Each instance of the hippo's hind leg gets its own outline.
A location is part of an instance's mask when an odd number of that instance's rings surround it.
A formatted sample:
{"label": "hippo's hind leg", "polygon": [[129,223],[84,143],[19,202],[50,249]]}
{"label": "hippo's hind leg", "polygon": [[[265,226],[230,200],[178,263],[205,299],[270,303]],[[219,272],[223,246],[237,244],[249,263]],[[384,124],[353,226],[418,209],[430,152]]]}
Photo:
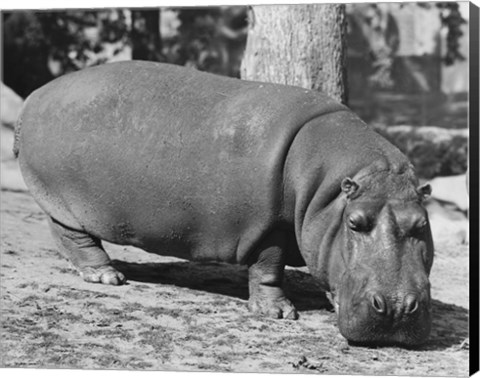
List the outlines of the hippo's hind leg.
{"label": "hippo's hind leg", "polygon": [[84,232],[67,228],[50,217],[49,224],[53,237],[59,249],[72,263],[85,281],[90,282],[116,285],[120,285],[126,281],[124,275],[111,266],[109,257],[103,248],[99,239]]}
{"label": "hippo's hind leg", "polygon": [[249,308],[252,312],[276,318],[297,319],[298,315],[296,310],[292,303],[287,299],[282,289],[285,264],[286,236],[279,231],[274,231],[260,244],[258,249],[250,258],[248,263],[249,267]]}

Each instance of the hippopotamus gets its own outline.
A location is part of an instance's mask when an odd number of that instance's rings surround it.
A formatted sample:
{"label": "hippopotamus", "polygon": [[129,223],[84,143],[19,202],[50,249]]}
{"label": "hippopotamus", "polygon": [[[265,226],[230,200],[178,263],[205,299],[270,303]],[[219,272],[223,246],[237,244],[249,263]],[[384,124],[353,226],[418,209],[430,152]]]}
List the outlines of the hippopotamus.
{"label": "hippopotamus", "polygon": [[430,193],[430,185],[420,185],[412,165],[402,153],[368,126],[348,108],[322,93],[297,87],[228,78],[168,64],[133,61],[97,66],[60,77],[32,93],[26,101],[16,128],[15,150],[26,183],[32,195],[47,215],[53,237],[60,251],[68,257],[85,281],[116,285],[126,282],[124,275],[114,268],[101,242],[135,246],[152,253],[196,261],[217,261],[248,266],[249,292],[248,307],[253,313],[276,318],[297,319],[297,311],[282,289],[285,266],[306,266],[330,299],[336,311],[340,333],[351,343],[419,345],[427,339],[431,325],[431,311],[429,275],[433,260],[433,245],[427,212],[421,203]]}

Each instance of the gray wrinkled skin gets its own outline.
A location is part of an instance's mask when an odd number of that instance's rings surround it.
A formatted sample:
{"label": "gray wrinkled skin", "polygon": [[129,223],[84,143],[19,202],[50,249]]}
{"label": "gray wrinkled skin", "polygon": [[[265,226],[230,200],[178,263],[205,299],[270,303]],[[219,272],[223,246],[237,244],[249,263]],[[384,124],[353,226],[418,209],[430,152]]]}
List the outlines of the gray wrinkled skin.
{"label": "gray wrinkled skin", "polygon": [[49,216],[52,234],[60,250],[67,255],[86,281],[118,285],[126,278],[111,266],[100,240],[138,247],[150,252],[193,260],[212,260],[249,265],[249,307],[253,312],[277,318],[297,318],[297,312],[282,290],[284,265],[306,265],[330,297],[337,310],[340,332],[351,341],[363,343],[415,345],[425,341],[430,329],[430,293],[428,277],[434,255],[427,214],[421,204],[430,187],[420,187],[410,164],[398,150],[374,132],[349,110],[323,94],[298,88],[226,78],[169,65],[143,62],[123,62],[96,67],[59,78],[33,93],[27,101],[17,127],[15,147],[26,183],[35,199]]}

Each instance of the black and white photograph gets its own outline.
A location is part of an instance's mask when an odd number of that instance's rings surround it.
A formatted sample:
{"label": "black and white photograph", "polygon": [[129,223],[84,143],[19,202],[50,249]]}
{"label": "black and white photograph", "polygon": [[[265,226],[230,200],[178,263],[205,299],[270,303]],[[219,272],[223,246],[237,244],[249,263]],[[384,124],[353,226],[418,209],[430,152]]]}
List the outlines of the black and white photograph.
{"label": "black and white photograph", "polygon": [[88,3],[20,6],[12,2],[1,13],[0,373],[55,371],[125,371],[300,374],[380,376],[466,377],[478,372],[478,197],[479,7],[471,2],[259,2],[123,4]]}

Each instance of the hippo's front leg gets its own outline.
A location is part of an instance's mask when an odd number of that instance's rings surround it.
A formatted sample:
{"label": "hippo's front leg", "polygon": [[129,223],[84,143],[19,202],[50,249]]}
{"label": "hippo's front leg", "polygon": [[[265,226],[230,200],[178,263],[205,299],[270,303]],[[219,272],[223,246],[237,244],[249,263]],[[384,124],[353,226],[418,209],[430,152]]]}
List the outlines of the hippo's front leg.
{"label": "hippo's front leg", "polygon": [[252,312],[276,318],[297,319],[298,315],[296,310],[292,303],[287,299],[282,289],[284,269],[285,268],[286,238],[280,231],[274,231],[261,243],[256,253],[251,256],[249,263],[249,308]]}

